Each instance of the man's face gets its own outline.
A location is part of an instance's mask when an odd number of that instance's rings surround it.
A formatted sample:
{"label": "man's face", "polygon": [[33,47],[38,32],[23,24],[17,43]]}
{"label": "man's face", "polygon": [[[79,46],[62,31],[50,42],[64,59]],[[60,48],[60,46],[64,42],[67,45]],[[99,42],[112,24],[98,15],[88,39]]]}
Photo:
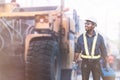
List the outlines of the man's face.
{"label": "man's face", "polygon": [[86,31],[90,31],[94,29],[94,23],[90,21],[86,21],[85,24],[85,29]]}

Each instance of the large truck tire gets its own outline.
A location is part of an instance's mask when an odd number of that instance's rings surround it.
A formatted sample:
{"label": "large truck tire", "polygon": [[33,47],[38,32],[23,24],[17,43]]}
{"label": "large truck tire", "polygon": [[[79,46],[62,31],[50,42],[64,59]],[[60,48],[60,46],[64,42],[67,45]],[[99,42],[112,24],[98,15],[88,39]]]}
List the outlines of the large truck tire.
{"label": "large truck tire", "polygon": [[26,63],[25,68],[25,74],[26,80],[60,80],[61,72],[60,59],[59,46],[57,42],[52,40],[40,40],[38,41],[34,41],[30,42],[30,45],[28,51]]}

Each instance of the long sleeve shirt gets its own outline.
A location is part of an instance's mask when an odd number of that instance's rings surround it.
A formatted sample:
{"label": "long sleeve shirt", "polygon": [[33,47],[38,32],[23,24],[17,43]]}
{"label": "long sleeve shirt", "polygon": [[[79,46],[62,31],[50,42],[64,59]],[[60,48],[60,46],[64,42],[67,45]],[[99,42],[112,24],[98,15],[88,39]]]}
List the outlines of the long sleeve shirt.
{"label": "long sleeve shirt", "polygon": [[[98,33],[97,42],[96,43],[94,55],[101,55],[101,57],[105,58],[107,55],[107,53],[104,41],[103,37],[99,34]],[[75,51],[76,53],[80,53],[85,55],[86,54],[85,51],[86,53],[84,45],[83,34],[78,38]],[[88,50],[91,56],[91,54],[92,46],[94,37],[96,34],[95,30],[93,33],[93,36],[91,37],[90,38],[86,32],[86,36],[87,40]]]}

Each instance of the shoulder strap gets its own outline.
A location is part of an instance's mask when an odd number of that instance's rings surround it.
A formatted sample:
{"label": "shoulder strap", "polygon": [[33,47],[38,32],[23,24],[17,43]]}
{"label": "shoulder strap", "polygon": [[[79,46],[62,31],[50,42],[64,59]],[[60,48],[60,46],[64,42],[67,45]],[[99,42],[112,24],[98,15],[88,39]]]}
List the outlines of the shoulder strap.
{"label": "shoulder strap", "polygon": [[[86,34],[84,32],[83,36],[84,44],[85,51],[87,56],[90,56],[89,54],[87,42]],[[97,40],[98,34],[97,32],[96,35],[93,40],[92,48],[91,55],[92,56],[94,56],[94,53]]]}

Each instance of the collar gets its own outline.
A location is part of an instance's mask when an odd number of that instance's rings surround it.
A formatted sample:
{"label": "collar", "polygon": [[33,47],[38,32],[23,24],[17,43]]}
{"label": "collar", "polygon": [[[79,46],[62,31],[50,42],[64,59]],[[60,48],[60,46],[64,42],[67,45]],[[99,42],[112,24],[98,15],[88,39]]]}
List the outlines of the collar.
{"label": "collar", "polygon": [[[92,37],[96,36],[96,32],[94,31],[93,30]],[[89,37],[88,33],[86,31],[86,36]]]}

